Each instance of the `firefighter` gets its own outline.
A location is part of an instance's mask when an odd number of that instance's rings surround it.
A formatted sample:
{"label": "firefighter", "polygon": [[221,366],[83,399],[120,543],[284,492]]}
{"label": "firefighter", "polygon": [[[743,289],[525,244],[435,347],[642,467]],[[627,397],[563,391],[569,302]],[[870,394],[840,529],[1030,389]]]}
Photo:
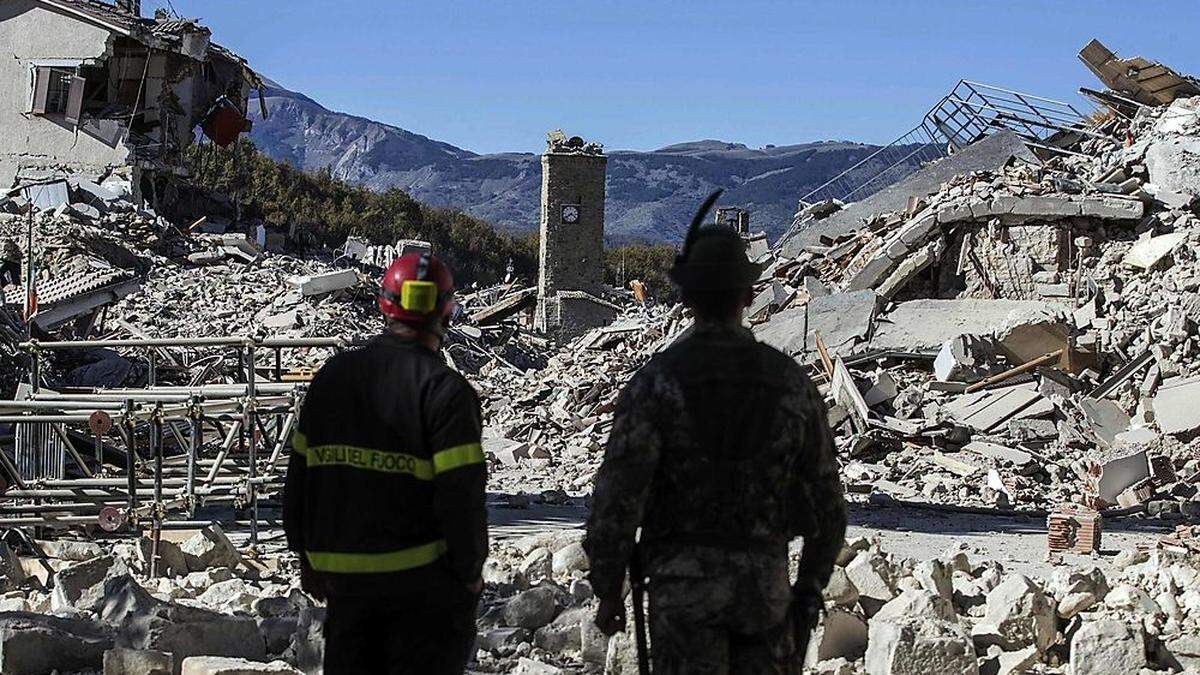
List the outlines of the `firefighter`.
{"label": "firefighter", "polygon": [[378,304],[386,320],[386,331],[362,348],[335,355],[320,369],[308,389],[294,441],[284,493],[284,522],[289,548],[300,556],[302,587],[316,598],[326,599],[325,672],[329,675],[349,673],[462,673],[473,652],[476,610],[482,587],[481,571],[488,551],[485,499],[486,469],[481,444],[481,411],[477,394],[462,376],[445,365],[439,354],[454,305],[452,273],[429,253],[413,253],[396,259],[384,274]]}
{"label": "firefighter", "polygon": [[[585,544],[590,560],[590,579],[599,602],[595,623],[607,635],[625,628],[623,585],[632,566],[635,604],[645,575],[648,579],[650,656],[655,674],[800,673],[806,641],[844,537],[846,514],[823,398],[795,360],[756,340],[741,321],[761,268],[748,260],[743,240],[734,230],[721,226],[699,227],[716,194],[696,216],[671,275],[696,320],[691,332],[659,354],[637,373],[618,398],[613,426],[595,485]],[[788,542],[797,535],[805,538],[797,581],[789,580]]]}

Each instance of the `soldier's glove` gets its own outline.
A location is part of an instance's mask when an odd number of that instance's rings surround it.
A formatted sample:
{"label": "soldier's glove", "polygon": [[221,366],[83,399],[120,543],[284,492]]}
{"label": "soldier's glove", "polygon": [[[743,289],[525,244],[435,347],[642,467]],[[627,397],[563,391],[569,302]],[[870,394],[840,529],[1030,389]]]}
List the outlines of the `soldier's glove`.
{"label": "soldier's glove", "polygon": [[610,636],[625,629],[625,606],[623,600],[619,599],[601,599],[594,622],[604,635]]}
{"label": "soldier's glove", "polygon": [[825,608],[822,590],[817,582],[811,579],[800,578],[792,588],[792,601],[789,618],[793,632],[794,646],[797,654],[802,658],[806,652],[811,633],[819,623],[821,615]]}

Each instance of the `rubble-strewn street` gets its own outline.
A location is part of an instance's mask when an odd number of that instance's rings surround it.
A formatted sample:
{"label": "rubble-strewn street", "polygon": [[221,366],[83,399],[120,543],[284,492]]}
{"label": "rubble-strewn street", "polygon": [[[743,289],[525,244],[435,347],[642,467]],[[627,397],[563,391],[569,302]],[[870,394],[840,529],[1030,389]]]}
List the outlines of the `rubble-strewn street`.
{"label": "rubble-strewn street", "polygon": [[[1200,672],[1200,262],[1200,95],[1157,102],[1129,94],[1035,152],[1009,130],[996,130],[940,161],[995,165],[955,174],[928,194],[910,194],[904,208],[853,219],[839,202],[802,203],[791,231],[772,247],[750,234],[748,248],[765,267],[747,317],[756,336],[805,364],[827,402],[853,528],[824,594],[826,608],[805,665],[823,675]],[[354,236],[340,250],[312,249],[262,228],[213,222],[173,223],[137,203],[129,179],[118,171],[97,181],[71,172],[27,182],[0,198],[0,236],[14,245],[2,261],[32,275],[32,292],[9,282],[0,314],[0,421],[5,492],[0,511],[0,673],[319,673],[324,607],[299,589],[299,563],[282,540],[279,500],[290,435],[306,384],[329,356],[378,333],[378,277],[394,255],[430,246],[412,239],[377,248]],[[644,289],[556,289],[562,307],[547,307],[532,279],[508,279],[500,285],[462,288],[444,354],[481,394],[492,532],[473,671],[493,673],[637,673],[632,632],[607,638],[597,629],[582,528],[618,394],[638,369],[690,328],[686,309],[644,299]],[[602,150],[557,132],[552,141],[593,163],[603,187]],[[547,326],[608,325],[572,333],[534,330],[536,315]]]}

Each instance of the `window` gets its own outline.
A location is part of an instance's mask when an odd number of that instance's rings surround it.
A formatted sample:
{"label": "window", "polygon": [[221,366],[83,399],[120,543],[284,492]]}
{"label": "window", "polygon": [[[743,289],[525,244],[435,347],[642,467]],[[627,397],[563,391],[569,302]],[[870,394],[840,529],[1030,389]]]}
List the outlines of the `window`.
{"label": "window", "polygon": [[34,98],[32,112],[41,115],[62,115],[67,122],[78,123],[82,107],[85,79],[76,75],[73,70],[49,67],[37,67],[35,71]]}

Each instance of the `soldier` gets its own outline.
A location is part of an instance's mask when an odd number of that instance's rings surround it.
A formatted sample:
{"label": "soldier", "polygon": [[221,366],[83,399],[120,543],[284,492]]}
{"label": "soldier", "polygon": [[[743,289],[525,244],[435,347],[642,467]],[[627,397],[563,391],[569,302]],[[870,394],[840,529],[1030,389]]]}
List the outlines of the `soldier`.
{"label": "soldier", "polygon": [[[798,363],[756,339],[741,322],[761,267],[748,261],[740,235],[725,227],[698,228],[716,193],[696,216],[671,275],[696,319],[693,331],[644,366],[618,398],[614,424],[596,482],[585,544],[590,560],[590,579],[600,603],[595,624],[610,635],[624,628],[623,586],[631,561],[649,576],[651,654],[655,673],[799,673],[804,656],[798,645],[807,639],[807,624],[814,616],[844,538],[846,514],[823,400]],[[798,579],[789,590],[788,544],[797,534],[805,537]]]}

